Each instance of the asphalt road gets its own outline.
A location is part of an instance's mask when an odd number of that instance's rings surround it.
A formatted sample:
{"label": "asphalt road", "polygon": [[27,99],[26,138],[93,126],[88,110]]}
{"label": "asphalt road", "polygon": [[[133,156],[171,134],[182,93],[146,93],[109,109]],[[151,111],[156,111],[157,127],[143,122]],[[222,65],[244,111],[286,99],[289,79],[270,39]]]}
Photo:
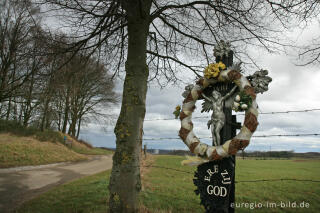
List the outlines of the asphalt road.
{"label": "asphalt road", "polygon": [[76,163],[64,163],[36,166],[20,167],[5,169],[0,169],[0,213],[6,213],[11,212],[24,202],[33,198],[38,195],[47,191],[52,188],[61,184],[66,183],[81,177],[98,173],[112,168],[112,155],[109,156],[92,156],[89,160]]}

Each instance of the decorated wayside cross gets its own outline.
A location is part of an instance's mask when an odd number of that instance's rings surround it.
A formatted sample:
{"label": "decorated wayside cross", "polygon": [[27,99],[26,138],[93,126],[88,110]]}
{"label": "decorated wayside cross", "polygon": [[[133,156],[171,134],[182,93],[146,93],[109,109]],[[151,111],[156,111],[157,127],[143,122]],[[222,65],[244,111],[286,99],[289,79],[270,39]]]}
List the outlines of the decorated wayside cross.
{"label": "decorated wayside cross", "polygon": [[[201,202],[205,207],[208,212],[233,212],[230,209],[230,201],[234,203],[234,195],[229,196],[231,191],[234,191],[234,158],[229,157],[235,155],[239,150],[243,149],[249,145],[250,139],[258,125],[258,106],[256,102],[256,97],[257,93],[262,93],[268,90],[268,84],[273,80],[268,76],[268,71],[264,70],[258,71],[250,76],[244,76],[241,71],[241,63],[233,64],[233,53],[228,42],[221,41],[215,46],[214,55],[216,58],[216,63],[208,65],[204,71],[204,77],[200,78],[193,84],[186,86],[185,90],[182,95],[184,99],[181,111],[179,115],[181,122],[181,127],[178,135],[189,148],[191,152],[204,159],[196,172],[194,183],[199,188],[195,191],[200,194]],[[192,114],[195,109],[195,103],[199,100],[205,100],[202,104],[202,112],[210,112],[212,109],[211,119],[206,123],[212,134],[212,146],[201,142],[193,131]],[[231,110],[237,111],[245,111],[245,119],[237,136],[234,129],[234,135],[226,136],[225,132],[227,125],[232,126],[237,126],[235,119],[232,115]],[[206,161],[210,161],[207,163],[202,163]]]}

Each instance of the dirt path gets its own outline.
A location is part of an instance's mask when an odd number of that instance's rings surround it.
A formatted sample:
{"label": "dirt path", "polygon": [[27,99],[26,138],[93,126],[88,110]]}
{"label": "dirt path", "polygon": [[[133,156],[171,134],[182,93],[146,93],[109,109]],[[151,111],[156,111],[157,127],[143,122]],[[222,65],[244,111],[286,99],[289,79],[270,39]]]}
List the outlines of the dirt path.
{"label": "dirt path", "polygon": [[39,166],[20,167],[18,168],[0,169],[0,212],[5,213],[10,212],[24,202],[31,199],[36,196],[47,191],[52,188],[59,185],[81,177],[98,173],[112,168],[112,155],[109,156],[94,156],[90,157],[90,160],[76,163],[64,163]]}

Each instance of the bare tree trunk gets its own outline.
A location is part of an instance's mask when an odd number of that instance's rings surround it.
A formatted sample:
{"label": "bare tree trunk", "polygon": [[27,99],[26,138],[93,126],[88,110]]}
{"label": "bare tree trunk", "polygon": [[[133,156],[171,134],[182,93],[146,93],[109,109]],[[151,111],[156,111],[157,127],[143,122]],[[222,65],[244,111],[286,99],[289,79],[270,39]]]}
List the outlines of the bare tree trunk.
{"label": "bare tree trunk", "polygon": [[68,134],[74,137],[76,136],[76,132],[75,128],[76,130],[77,119],[77,115],[72,115],[71,122],[70,126],[69,127]]}
{"label": "bare tree trunk", "polygon": [[27,94],[26,97],[26,107],[24,113],[23,126],[27,127],[30,119],[33,108],[32,110],[32,98],[34,86],[34,80],[35,70],[34,72],[35,66],[35,58],[33,58],[33,68],[30,81],[30,85],[28,89],[29,89]]}
{"label": "bare tree trunk", "polygon": [[110,189],[109,207],[111,213],[125,213],[138,212],[139,203],[138,202],[138,196],[141,189],[140,170],[140,155],[142,139],[143,124],[146,108],[145,103],[147,90],[148,68],[146,64],[146,49],[147,37],[149,29],[149,17],[151,0],[139,1],[123,1],[123,6],[127,12],[128,26],[128,52],[126,64],[126,74],[124,86],[121,110],[116,126],[114,130],[116,137],[116,150],[113,159],[113,164],[112,173],[110,178],[109,191]]}
{"label": "bare tree trunk", "polygon": [[78,108],[77,95],[75,94],[73,94],[70,103],[71,120],[71,123],[69,127],[69,131],[68,134],[74,137],[76,137],[76,129],[78,118]]}
{"label": "bare tree trunk", "polygon": [[8,121],[10,116],[11,108],[11,99],[12,99],[10,96],[8,103],[7,111],[6,116],[6,120]]}
{"label": "bare tree trunk", "polygon": [[15,102],[13,108],[13,112],[15,122],[16,121],[18,121],[18,111],[16,102],[16,98],[14,98],[15,100],[14,99]]}
{"label": "bare tree trunk", "polygon": [[68,90],[70,90],[68,87],[67,92],[65,100],[65,105],[64,114],[63,125],[62,132],[65,133],[66,133],[67,125],[68,121],[69,107],[69,99],[70,91]]}
{"label": "bare tree trunk", "polygon": [[2,119],[2,118],[3,114],[2,116],[3,103],[0,102],[0,119]]}
{"label": "bare tree trunk", "polygon": [[79,139],[80,130],[82,117],[80,116],[78,119],[78,126],[77,131],[76,138]]}
{"label": "bare tree trunk", "polygon": [[19,116],[18,123],[20,123],[21,125],[22,121],[23,114],[24,108],[24,104],[23,101],[20,105],[19,110]]}
{"label": "bare tree trunk", "polygon": [[51,127],[52,117],[52,113],[51,109],[47,111],[47,114],[45,124],[45,129],[49,129]]}
{"label": "bare tree trunk", "polygon": [[58,131],[61,131],[62,129],[62,113],[61,112],[63,108],[62,106],[62,102],[63,101],[59,100],[58,101],[59,108],[57,112],[58,114]]}
{"label": "bare tree trunk", "polygon": [[45,98],[44,109],[41,121],[40,128],[41,131],[44,131],[45,127],[45,125],[46,119],[48,115],[48,111],[50,99],[51,98],[47,97]]}
{"label": "bare tree trunk", "polygon": [[[6,120],[8,121],[10,118],[11,107],[12,95],[11,96],[9,99],[7,111]],[[14,81],[16,70],[16,65],[15,67],[16,63],[14,63],[13,78],[12,76],[13,80]]]}

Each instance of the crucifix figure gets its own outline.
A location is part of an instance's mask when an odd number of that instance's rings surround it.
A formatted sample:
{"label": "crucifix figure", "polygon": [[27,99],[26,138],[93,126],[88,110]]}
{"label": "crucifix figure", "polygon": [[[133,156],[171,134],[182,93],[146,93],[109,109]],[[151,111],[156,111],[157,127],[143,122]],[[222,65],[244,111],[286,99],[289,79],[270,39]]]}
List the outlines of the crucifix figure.
{"label": "crucifix figure", "polygon": [[[234,154],[229,157],[220,159],[214,158],[205,163],[199,164],[193,180],[198,189],[194,191],[198,195],[200,194],[201,203],[205,208],[207,213],[217,212],[234,213],[235,193],[235,167],[236,159]],[[237,100],[236,95],[242,87],[240,82],[239,90],[234,80],[226,81],[218,81],[204,88],[199,99],[204,99],[201,112],[206,112],[213,111],[210,119],[207,124],[208,128],[211,129],[213,146],[220,146],[236,137],[236,130],[241,128],[241,124],[236,121],[236,115],[232,115],[232,107]],[[222,73],[222,70],[233,70],[241,73],[241,63],[233,63],[233,52],[228,42],[221,41],[214,47],[215,64],[209,64],[203,73],[210,78],[219,78],[221,73],[217,71],[217,67]],[[261,93],[268,90],[268,85],[272,80],[268,75],[267,70],[260,70],[250,76],[245,77],[250,81],[255,93]],[[186,100],[195,85],[188,85],[185,89],[183,96]],[[215,147],[216,154],[224,152],[222,147]],[[245,101],[245,97],[239,92],[240,100]],[[216,173],[212,172],[212,168],[218,168]],[[218,66],[220,62],[226,66]],[[215,178],[207,178],[212,174]],[[228,182],[224,181],[224,178],[228,178]]]}
{"label": "crucifix figure", "polygon": [[213,142],[214,145],[217,146],[221,145],[221,141],[220,132],[224,125],[226,120],[225,115],[223,111],[225,101],[233,95],[237,88],[237,86],[234,86],[230,92],[229,92],[224,96],[223,97],[219,91],[213,90],[213,91],[210,97],[207,97],[203,92],[202,95],[205,100],[202,104],[202,110],[201,112],[205,111],[208,112],[211,110],[213,111],[210,119],[207,124],[208,128],[209,129],[211,125],[211,130]]}

